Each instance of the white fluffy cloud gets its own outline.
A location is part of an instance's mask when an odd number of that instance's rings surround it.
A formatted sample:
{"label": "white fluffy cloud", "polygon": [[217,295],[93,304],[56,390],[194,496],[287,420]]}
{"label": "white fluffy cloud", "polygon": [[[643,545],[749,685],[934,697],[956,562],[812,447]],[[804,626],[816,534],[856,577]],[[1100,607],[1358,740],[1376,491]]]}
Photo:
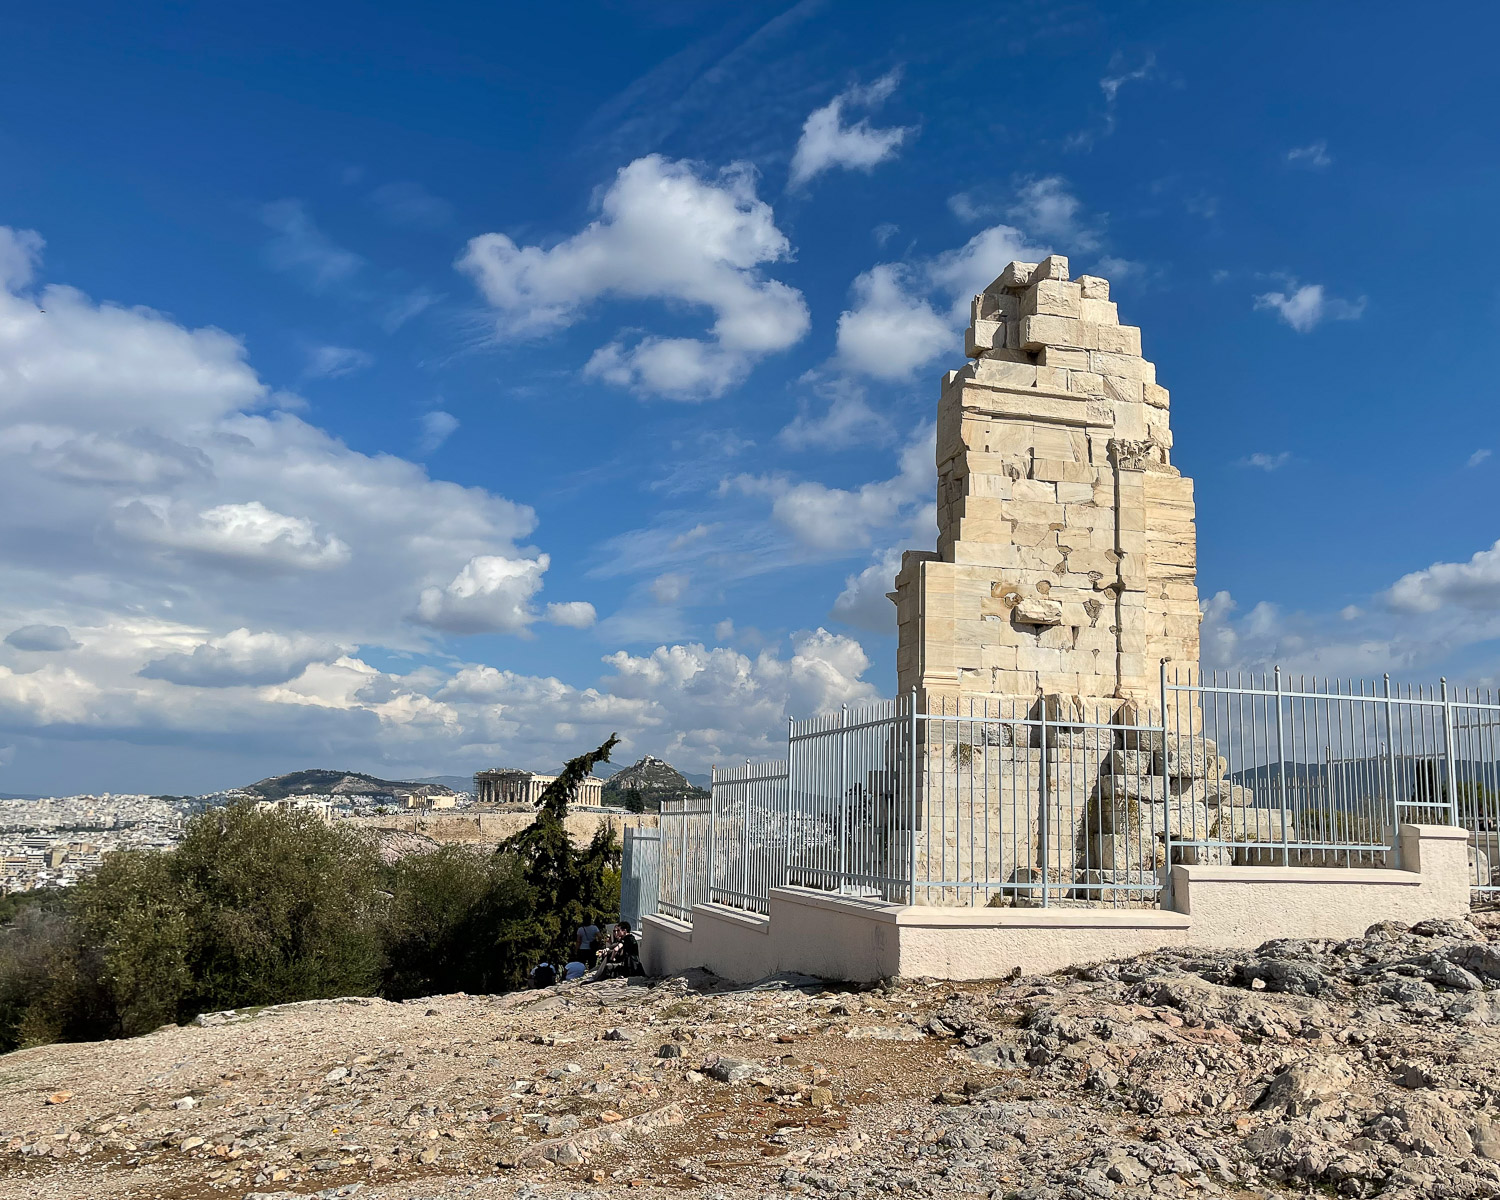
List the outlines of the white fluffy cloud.
{"label": "white fluffy cloud", "polygon": [[1050,252],[1047,242],[1035,240],[1012,225],[998,224],[980,231],[959,248],[942,253],[922,266],[931,286],[947,299],[950,320],[958,324],[967,323],[969,300],[988,286],[1010,261],[1037,261]]}
{"label": "white fluffy cloud", "polygon": [[1500,613],[1500,540],[1491,547],[1476,553],[1465,563],[1440,562],[1402,577],[1389,590],[1387,597],[1392,607],[1407,613],[1430,613],[1450,605],[1466,609]]}
{"label": "white fluffy cloud", "polygon": [[537,618],[530,606],[531,599],[541,589],[543,576],[550,562],[547,555],[532,559],[483,555],[472,558],[446,586],[425,588],[419,598],[416,619],[427,626],[451,633],[472,633],[491,632],[514,633],[523,631]]}
{"label": "white fluffy cloud", "polygon": [[147,428],[167,438],[178,425],[191,425],[269,404],[273,393],[247,365],[241,342],[216,328],[186,330],[147,308],[94,303],[76,289],[55,285],[43,289],[39,306],[20,294],[37,262],[43,242],[35,233],[0,228],[0,274],[14,275],[0,300],[0,427],[11,442],[29,435],[40,446],[55,445],[63,431],[79,437]]}
{"label": "white fluffy cloud", "polygon": [[830,616],[834,619],[869,632],[890,635],[896,632],[896,610],[888,595],[893,590],[901,559],[901,547],[889,549],[879,554],[871,564],[858,573],[847,576],[844,588],[835,600]]}
{"label": "white fluffy cloud", "polygon": [[796,481],[782,475],[762,476],[740,475],[726,485],[747,495],[769,497],[773,519],[805,546],[819,552],[848,552],[870,545],[876,534],[922,521],[921,517],[935,494],[936,482],[932,426],[927,426],[915,433],[900,453],[898,474],[884,480],[876,480],[853,489],[831,487],[816,481]]}
{"label": "white fluffy cloud", "polygon": [[653,598],[658,604],[667,605],[676,604],[687,592],[689,579],[686,574],[679,572],[671,572],[659,576],[652,581],[649,589]]}
{"label": "white fluffy cloud", "polygon": [[1347,603],[1326,611],[1290,610],[1263,600],[1244,611],[1226,591],[1203,599],[1202,656],[1204,669],[1266,671],[1279,664],[1288,672],[1319,677],[1377,680],[1386,672],[1397,679],[1433,681],[1444,673],[1471,683],[1500,677],[1500,663],[1485,646],[1500,637],[1500,546],[1500,541],[1463,562],[1439,562],[1404,576],[1363,603]]}
{"label": "white fluffy cloud", "polygon": [[819,629],[794,637],[791,654],[784,658],[767,650],[753,658],[737,651],[694,644],[662,647],[645,656],[616,653],[606,659],[616,674],[605,682],[612,696],[641,704],[640,724],[661,738],[668,756],[689,763],[703,764],[769,755],[784,756],[787,716],[827,711],[842,703],[874,699],[881,693],[862,677],[870,664],[864,649],[852,639]]}
{"label": "white fluffy cloud", "polygon": [[911,294],[904,285],[906,272],[897,264],[880,264],[858,277],[852,286],[853,306],[840,315],[837,328],[837,363],[843,370],[886,380],[903,379],[953,345],[953,332],[948,322],[938,315],[926,300]]}
{"label": "white fluffy cloud", "polygon": [[1269,473],[1278,470],[1292,460],[1292,455],[1290,451],[1283,451],[1275,453],[1258,452],[1253,453],[1239,460],[1239,465]]}
{"label": "white fluffy cloud", "polygon": [[519,245],[503,233],[490,233],[472,239],[457,265],[472,277],[497,315],[497,333],[508,338],[541,335],[574,324],[600,298],[667,301],[710,310],[714,317],[709,339],[642,337],[633,342],[619,336],[598,351],[588,365],[589,373],[621,386],[678,399],[714,397],[744,377],[758,359],[799,342],[809,327],[808,311],[799,291],[761,275],[760,266],[789,258],[791,245],[776,225],[772,208],[756,196],[753,170],[740,163],[706,179],[693,165],[650,154],[623,167],[599,200],[600,216],[582,231],[548,248]]}
{"label": "white fluffy cloud", "polygon": [[1040,178],[1029,178],[1019,181],[1015,199],[1006,212],[1009,217],[1036,237],[1057,245],[1066,253],[1086,252],[1098,249],[1100,236],[1096,228],[1084,221],[1082,203],[1068,188],[1066,181],[1060,176],[1053,175]]}
{"label": "white fluffy cloud", "polygon": [[899,81],[899,71],[893,71],[867,86],[850,88],[810,114],[805,123],[793,156],[789,182],[792,187],[800,187],[823,172],[836,167],[866,171],[894,156],[913,129],[909,127],[875,128],[865,118],[846,125],[845,112],[847,108],[875,108],[889,98]]}
{"label": "white fluffy cloud", "polygon": [[197,513],[180,511],[168,500],[157,497],[130,497],[118,502],[113,523],[115,530],[124,536],[171,550],[190,552],[261,568],[273,566],[318,570],[344,565],[351,555],[348,545],[335,535],[320,532],[315,523],[307,518],[275,512],[259,501],[217,505]]}
{"label": "white fluffy cloud", "polygon": [[1277,291],[1256,295],[1254,305],[1256,309],[1274,311],[1279,318],[1299,333],[1308,333],[1325,320],[1357,320],[1362,316],[1366,305],[1366,297],[1351,301],[1330,297],[1321,284],[1297,285],[1294,280],[1285,291]]}
{"label": "white fluffy cloud", "polygon": [[859,276],[851,288],[854,303],[839,317],[835,363],[841,371],[887,381],[910,378],[918,369],[946,355],[952,357],[962,353],[957,331],[966,322],[969,300],[991,282],[1011,260],[1034,261],[1048,253],[1015,227],[999,224],[978,232],[960,247],[912,264],[880,264]]}
{"label": "white fluffy cloud", "polygon": [[201,643],[188,652],[176,652],[149,661],[140,671],[141,677],[196,687],[224,687],[283,683],[296,677],[314,663],[330,660],[346,651],[324,639],[270,632],[255,632],[241,628]]}
{"label": "white fluffy cloud", "polygon": [[582,629],[591,627],[596,623],[597,614],[593,605],[587,602],[572,601],[549,603],[546,610],[546,619],[549,623],[563,627]]}
{"label": "white fluffy cloud", "polygon": [[0,286],[16,290],[30,286],[44,247],[43,239],[34,231],[0,227]]}
{"label": "white fluffy cloud", "polygon": [[537,559],[516,547],[536,526],[531,510],[485,491],[430,479],[420,466],[392,455],[361,455],[278,405],[294,402],[270,388],[248,363],[242,342],[218,329],[189,329],[150,309],[96,302],[75,289],[52,284],[34,301],[14,289],[38,270],[41,238],[0,228],[0,252],[11,287],[0,290],[0,552],[8,566],[0,576],[0,621],[96,628],[149,614],[222,636],[238,628],[283,632],[291,627],[336,643],[418,648],[425,643],[406,619],[425,587],[442,588],[479,555]]}
{"label": "white fluffy cloud", "polygon": [[870,407],[862,386],[844,377],[836,377],[830,380],[818,381],[818,392],[828,399],[828,407],[820,414],[813,413],[809,404],[804,404],[795,418],[778,432],[777,441],[789,450],[838,449],[869,443],[884,444],[892,439],[890,419]]}
{"label": "white fluffy cloud", "polygon": [[[0,743],[22,748],[42,746],[60,779],[92,744],[116,764],[134,747],[162,786],[208,788],[245,780],[202,765],[222,751],[227,761],[360,763],[398,777],[519,760],[547,767],[619,730],[626,754],[662,753],[690,768],[783,750],[784,718],[875,695],[858,643],[820,630],[754,656],[692,643],[610,655],[592,688],[428,656],[436,631],[523,632],[539,621],[581,630],[597,620],[593,606],[581,600],[541,603],[548,556],[528,543],[536,522],[531,510],[484,490],[431,479],[420,465],[393,455],[362,455],[292,413],[249,364],[242,343],[222,331],[188,329],[152,310],[102,304],[66,287],[23,296],[38,267],[40,238],[0,232],[0,427],[0,644]],[[904,476],[921,470],[915,459],[882,488],[896,498],[829,489],[821,503],[873,528],[884,513],[915,520],[917,488]],[[190,746],[198,766],[190,771],[160,746]],[[700,521],[689,542],[712,542],[719,527]],[[111,766],[110,784],[132,784]]]}

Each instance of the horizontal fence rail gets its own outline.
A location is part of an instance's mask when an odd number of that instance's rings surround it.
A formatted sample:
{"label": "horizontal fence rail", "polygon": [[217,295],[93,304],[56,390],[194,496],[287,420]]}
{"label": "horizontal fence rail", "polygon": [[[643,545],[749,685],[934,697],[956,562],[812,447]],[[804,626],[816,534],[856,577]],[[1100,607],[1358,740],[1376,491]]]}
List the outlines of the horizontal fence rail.
{"label": "horizontal fence rail", "polygon": [[788,759],[713,771],[710,799],[662,806],[659,912],[691,922],[693,905],[709,902],[766,914],[772,888],[789,885],[893,903],[937,905],[1143,907],[1162,905],[1173,864],[1398,867],[1400,823],[1460,824],[1470,832],[1470,884],[1477,899],[1500,899],[1500,705],[1493,694],[1375,682],[1314,680],[1281,674],[1202,677],[1163,665],[1155,695],[1124,700],[1065,697],[933,697],[924,708],[914,694],[788,723]]}

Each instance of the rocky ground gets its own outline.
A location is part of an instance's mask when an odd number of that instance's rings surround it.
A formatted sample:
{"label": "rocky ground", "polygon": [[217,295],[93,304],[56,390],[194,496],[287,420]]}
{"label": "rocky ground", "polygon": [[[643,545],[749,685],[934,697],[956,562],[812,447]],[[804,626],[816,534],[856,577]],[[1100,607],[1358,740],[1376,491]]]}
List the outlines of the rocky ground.
{"label": "rocky ground", "polygon": [[135,1041],[44,1047],[0,1057],[0,1194],[9,1197],[364,1198],[810,1195],[838,1200],[925,1196],[1041,1197],[1274,1196],[1309,1193],[1447,1198],[1500,1196],[1500,920],[1379,926],[1350,941],[1276,941],[1252,951],[1166,951],[1060,974],[976,986],[909,980],[856,991],[793,977],[740,988],[703,976],[577,984],[502,997],[448,996],[398,1005],[377,1000],[326,1001],[204,1018],[201,1026],[164,1029]]}

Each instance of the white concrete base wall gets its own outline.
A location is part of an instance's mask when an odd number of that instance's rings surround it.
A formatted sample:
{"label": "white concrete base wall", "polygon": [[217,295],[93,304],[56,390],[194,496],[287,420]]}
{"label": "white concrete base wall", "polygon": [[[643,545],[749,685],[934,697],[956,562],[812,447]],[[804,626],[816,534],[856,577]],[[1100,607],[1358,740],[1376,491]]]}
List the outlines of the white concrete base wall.
{"label": "white concrete base wall", "polygon": [[1466,915],[1469,908],[1467,831],[1451,827],[1406,825],[1400,831],[1402,870],[1173,866],[1168,908],[1158,910],[971,908],[889,905],[799,888],[772,889],[767,917],[717,905],[695,906],[692,925],[657,915],[643,919],[643,962],[649,973],[664,975],[699,966],[730,980],[752,981],[783,970],[863,983],[894,976],[975,980],[1002,977],[1017,969],[1028,975],[1177,945],[1252,946],[1275,937],[1352,937],[1378,921]]}
{"label": "white concrete base wall", "polygon": [[1128,956],[1164,947],[1187,945],[1190,920],[1182,914],[1160,910],[1012,909],[981,909],[971,914],[959,909],[935,911],[972,916],[968,923],[931,921],[932,908],[903,909],[901,915],[912,914],[912,921],[900,920],[900,952],[897,975],[972,980],[1002,978],[1018,968],[1023,974],[1045,973],[1075,964]]}
{"label": "white concrete base wall", "polygon": [[1460,827],[1403,825],[1398,833],[1402,870],[1319,868],[1180,866],[1172,867],[1172,906],[1192,918],[1192,943],[1217,946],[1253,946],[1276,937],[1353,937],[1376,922],[1391,920],[1412,923],[1425,917],[1466,915],[1469,909],[1468,832]]}

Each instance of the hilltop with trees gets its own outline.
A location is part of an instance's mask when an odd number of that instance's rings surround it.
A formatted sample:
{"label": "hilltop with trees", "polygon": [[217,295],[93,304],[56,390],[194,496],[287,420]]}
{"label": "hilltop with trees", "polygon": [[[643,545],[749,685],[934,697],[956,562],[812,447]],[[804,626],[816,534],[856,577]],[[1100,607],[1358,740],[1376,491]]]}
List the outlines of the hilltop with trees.
{"label": "hilltop with trees", "polygon": [[663,760],[647,755],[631,766],[622,769],[606,780],[603,790],[605,804],[625,807],[634,812],[659,811],[663,802],[706,798],[709,793]]}
{"label": "hilltop with trees", "polygon": [[572,845],[563,824],[567,803],[582,778],[615,746],[615,738],[570,762],[545,793],[535,822],[491,851],[450,845],[383,864],[372,841],[341,822],[330,825],[302,812],[258,811],[250,801],[201,813],[189,822],[182,842],[173,850],[130,850],[106,855],[98,871],[69,891],[52,893],[20,908],[0,930],[0,1051],[48,1042],[132,1036],[209,1011],[342,996],[408,997],[445,992],[496,993],[521,986],[539,958],[562,961],[577,926],[613,920],[618,911],[620,846],[606,827],[583,849]]}
{"label": "hilltop with trees", "polygon": [[360,797],[384,803],[403,803],[411,796],[451,795],[455,790],[435,781],[406,782],[385,780],[364,773],[322,769],[309,769],[266,778],[239,790],[259,800],[273,801],[308,795],[326,795]]}

